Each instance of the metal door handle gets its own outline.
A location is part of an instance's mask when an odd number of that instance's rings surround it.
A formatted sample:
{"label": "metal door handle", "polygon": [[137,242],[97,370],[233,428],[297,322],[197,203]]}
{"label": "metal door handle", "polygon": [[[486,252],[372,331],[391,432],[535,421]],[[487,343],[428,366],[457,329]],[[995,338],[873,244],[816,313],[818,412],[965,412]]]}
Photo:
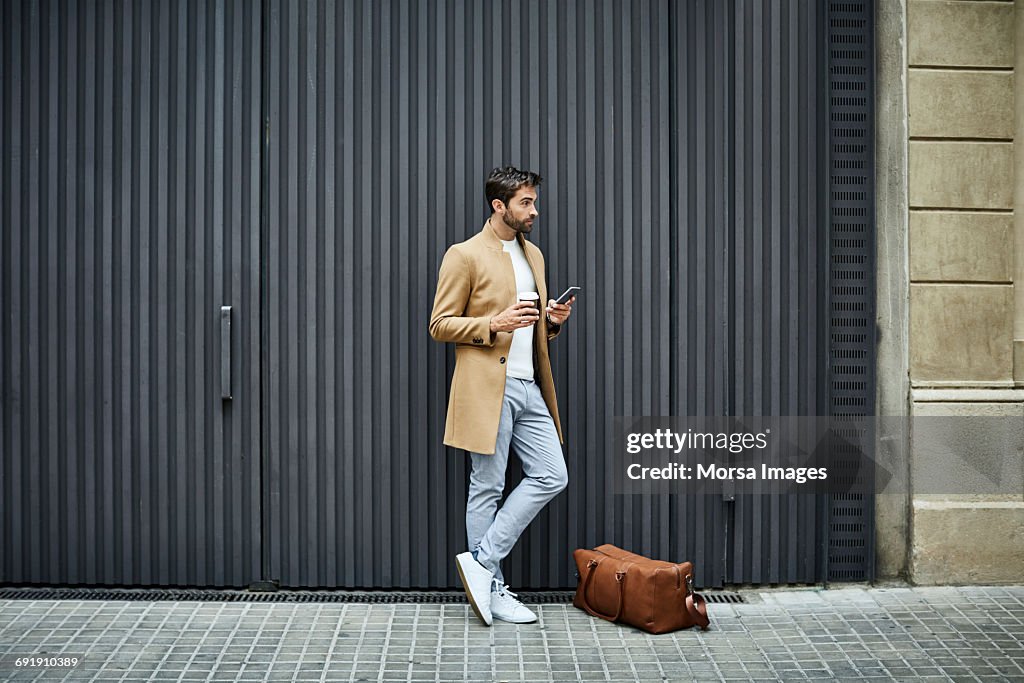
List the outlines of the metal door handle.
{"label": "metal door handle", "polygon": [[232,399],[231,388],[231,306],[221,306],[220,310],[221,332],[221,395],[222,399]]}

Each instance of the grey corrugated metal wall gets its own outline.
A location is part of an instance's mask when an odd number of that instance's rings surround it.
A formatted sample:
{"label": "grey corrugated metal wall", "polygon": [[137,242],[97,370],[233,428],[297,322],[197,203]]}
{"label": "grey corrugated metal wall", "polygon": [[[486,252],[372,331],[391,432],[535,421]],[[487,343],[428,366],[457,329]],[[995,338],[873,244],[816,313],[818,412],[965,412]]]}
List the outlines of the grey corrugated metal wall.
{"label": "grey corrugated metal wall", "polygon": [[[524,587],[574,586],[571,549],[609,541],[658,557],[696,560],[700,585],[824,580],[830,503],[823,497],[615,497],[608,477],[611,418],[620,414],[828,414],[829,408],[827,7],[813,2],[340,2],[265,2],[3,5],[0,285],[3,289],[0,527],[4,540],[0,582],[243,585],[261,577],[292,586],[457,586],[451,558],[464,547],[465,457],[440,445],[453,353],[428,338],[427,323],[438,264],[446,246],[474,234],[487,216],[481,181],[492,166],[511,162],[544,174],[535,240],[547,254],[549,289],[584,286],[571,326],[552,346],[571,485],[530,527],[505,570],[511,584]],[[230,360],[221,360],[220,306],[233,305]],[[231,363],[233,399],[221,401],[222,363]]]}
{"label": "grey corrugated metal wall", "polygon": [[[0,580],[14,583],[241,585],[260,577],[258,288],[260,11],[253,3],[204,2],[3,2],[0,55],[0,311]],[[220,305],[235,306],[232,340],[234,400],[221,403]]]}
{"label": "grey corrugated metal wall", "polygon": [[[684,175],[707,173],[707,218],[702,217],[703,193],[679,191],[690,210],[677,224],[688,228],[679,238],[691,242],[685,272],[697,274],[679,291],[687,313],[679,312],[688,338],[681,344],[679,386],[682,390],[705,383],[712,399],[695,409],[730,415],[828,415],[827,236],[827,59],[825,49],[825,4],[814,2],[715,3],[725,28],[713,34],[729,36],[720,47],[713,42],[706,77],[699,61],[677,61],[682,80],[709,81],[708,105],[704,120],[681,121],[679,165]],[[812,582],[823,580],[824,559],[817,547],[827,530],[827,507],[823,497],[808,495],[738,496],[726,502],[727,548],[718,583]],[[683,398],[673,414],[692,414],[690,399]],[[710,151],[705,160],[689,151],[704,144]],[[699,106],[703,99],[699,90],[687,99]],[[703,325],[686,326],[695,317],[703,317]],[[695,49],[700,52],[700,37],[694,34]]]}
{"label": "grey corrugated metal wall", "polygon": [[613,415],[827,414],[827,64],[824,17],[818,3],[619,2],[416,2],[289,3],[271,0],[269,24],[268,267],[269,297],[269,500],[266,535],[270,574],[288,585],[457,586],[451,558],[464,548],[465,455],[445,449],[441,441],[453,354],[428,338],[427,324],[439,260],[447,246],[475,234],[488,214],[481,186],[489,168],[507,163],[541,171],[540,218],[532,237],[546,253],[550,290],[577,283],[585,288],[570,326],[554,344],[553,361],[566,428],[570,486],[529,528],[505,570],[513,586],[574,586],[571,549],[608,541],[663,558],[697,558],[701,584],[822,580],[827,503],[823,498],[612,497],[608,447]]}

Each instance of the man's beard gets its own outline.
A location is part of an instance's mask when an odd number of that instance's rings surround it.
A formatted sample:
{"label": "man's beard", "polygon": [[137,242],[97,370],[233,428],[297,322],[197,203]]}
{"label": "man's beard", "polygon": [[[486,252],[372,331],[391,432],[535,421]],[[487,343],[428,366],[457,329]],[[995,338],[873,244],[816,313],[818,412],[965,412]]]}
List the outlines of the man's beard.
{"label": "man's beard", "polygon": [[526,219],[519,221],[512,216],[510,211],[506,211],[502,219],[509,228],[522,233],[527,234],[532,230],[532,226]]}

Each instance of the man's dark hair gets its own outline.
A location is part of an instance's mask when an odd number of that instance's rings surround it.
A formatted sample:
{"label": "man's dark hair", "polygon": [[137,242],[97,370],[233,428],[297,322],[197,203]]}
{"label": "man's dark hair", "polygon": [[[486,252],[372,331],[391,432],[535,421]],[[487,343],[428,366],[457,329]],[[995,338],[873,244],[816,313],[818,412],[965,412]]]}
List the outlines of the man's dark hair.
{"label": "man's dark hair", "polygon": [[492,170],[485,184],[485,192],[488,206],[493,214],[493,200],[498,199],[507,205],[512,196],[523,186],[537,187],[542,183],[542,177],[538,174],[533,172],[520,170],[512,166],[501,168],[496,168]]}

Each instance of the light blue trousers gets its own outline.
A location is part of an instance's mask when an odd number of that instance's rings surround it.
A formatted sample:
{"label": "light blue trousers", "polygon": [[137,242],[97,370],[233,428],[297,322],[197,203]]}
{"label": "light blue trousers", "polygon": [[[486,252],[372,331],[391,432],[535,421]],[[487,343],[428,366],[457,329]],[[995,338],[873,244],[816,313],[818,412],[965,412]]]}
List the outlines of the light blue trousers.
{"label": "light blue trousers", "polygon": [[[544,506],[567,486],[568,478],[565,461],[554,424],[537,382],[507,376],[495,454],[470,453],[472,465],[467,502],[466,521],[468,546],[478,561],[504,583],[500,565],[527,526]],[[524,477],[498,510],[498,503],[503,493],[510,445],[521,461]]]}

